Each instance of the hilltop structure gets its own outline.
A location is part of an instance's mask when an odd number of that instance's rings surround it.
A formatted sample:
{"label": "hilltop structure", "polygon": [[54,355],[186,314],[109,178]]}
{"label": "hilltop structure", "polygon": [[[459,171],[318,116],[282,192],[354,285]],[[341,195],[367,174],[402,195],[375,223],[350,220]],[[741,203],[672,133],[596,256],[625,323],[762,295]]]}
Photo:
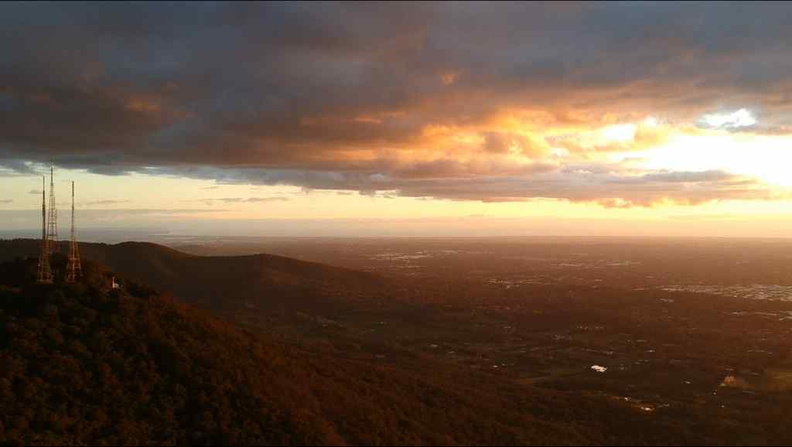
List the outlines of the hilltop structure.
{"label": "hilltop structure", "polygon": [[50,265],[50,246],[48,236],[48,231],[46,207],[45,178],[43,175],[42,180],[42,234],[40,252],[38,263],[37,276],[37,283],[50,284],[53,282],[53,277]]}
{"label": "hilltop structure", "polygon": [[54,187],[54,167],[51,166],[49,208],[47,222],[47,233],[48,249],[50,254],[55,253],[59,251],[58,242],[58,232],[57,211]]}
{"label": "hilltop structure", "polygon": [[[37,283],[50,284],[55,280],[51,265],[51,255],[59,251],[58,243],[58,231],[56,201],[54,190],[54,168],[50,167],[50,174],[49,209],[47,209],[46,198],[46,177],[42,176],[42,234],[37,273]],[[77,282],[77,278],[82,277],[82,269],[76,235],[75,214],[75,185],[72,180],[71,238],[65,281],[71,283]]]}
{"label": "hilltop structure", "polygon": [[78,244],[76,236],[75,217],[75,204],[74,181],[72,181],[72,197],[71,220],[71,231],[70,248],[68,258],[66,281],[70,283],[76,282],[78,278],[82,276],[82,271]]}

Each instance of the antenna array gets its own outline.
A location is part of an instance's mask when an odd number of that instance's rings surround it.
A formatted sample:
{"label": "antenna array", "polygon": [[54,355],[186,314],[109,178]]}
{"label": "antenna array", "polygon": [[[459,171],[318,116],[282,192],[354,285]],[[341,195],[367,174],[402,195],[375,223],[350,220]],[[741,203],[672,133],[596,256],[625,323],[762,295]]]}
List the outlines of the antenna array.
{"label": "antenna array", "polygon": [[66,281],[70,283],[76,282],[77,278],[82,276],[82,272],[78,244],[76,236],[75,217],[75,208],[74,181],[72,181],[72,197],[71,220],[71,233],[70,248],[68,258]]}
{"label": "antenna array", "polygon": [[42,235],[39,259],[38,261],[37,278],[37,283],[50,284],[53,282],[53,277],[50,265],[50,247],[48,239],[46,206],[45,183],[45,177],[42,177]]}
{"label": "antenna array", "polygon": [[54,169],[51,165],[51,174],[50,191],[49,206],[47,222],[47,231],[48,249],[50,254],[59,251],[58,242],[58,234],[57,211],[54,188]]}

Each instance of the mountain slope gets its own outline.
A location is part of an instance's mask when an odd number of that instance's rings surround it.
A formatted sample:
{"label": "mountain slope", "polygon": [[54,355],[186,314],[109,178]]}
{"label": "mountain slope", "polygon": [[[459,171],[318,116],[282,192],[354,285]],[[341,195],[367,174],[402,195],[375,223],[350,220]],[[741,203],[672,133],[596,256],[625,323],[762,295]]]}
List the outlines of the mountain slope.
{"label": "mountain slope", "polygon": [[[327,301],[331,297],[355,295],[357,291],[378,289],[383,280],[371,274],[273,255],[232,256],[226,257],[189,255],[157,244],[136,242],[126,242],[119,244],[80,243],[82,258],[102,264],[124,277],[138,280],[162,290],[171,292],[184,299],[216,311],[237,310],[245,306],[268,309],[337,305]],[[0,262],[16,258],[37,257],[39,241],[30,239],[0,240]],[[60,252],[66,252],[67,246],[62,242]]]}
{"label": "mountain slope", "polygon": [[296,346],[254,336],[171,299],[154,295],[144,286],[126,282],[124,291],[103,288],[109,274],[88,263],[86,284],[63,286],[31,285],[36,263],[22,261],[0,266],[0,284],[15,284],[0,286],[0,386],[0,443],[27,444],[484,444],[609,443],[615,440],[609,418],[624,422],[645,422],[645,416],[608,401],[575,394],[493,383],[488,376],[454,370],[435,362],[418,372],[340,358],[328,346]]}

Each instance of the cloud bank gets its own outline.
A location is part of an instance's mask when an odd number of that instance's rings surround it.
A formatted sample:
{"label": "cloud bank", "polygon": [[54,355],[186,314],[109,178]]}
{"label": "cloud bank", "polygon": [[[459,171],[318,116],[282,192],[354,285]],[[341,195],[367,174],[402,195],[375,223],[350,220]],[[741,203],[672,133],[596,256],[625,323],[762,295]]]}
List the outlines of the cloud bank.
{"label": "cloud bank", "polygon": [[[773,194],[757,180],[722,172],[669,172],[644,169],[607,159],[607,154],[636,151],[661,144],[674,132],[715,132],[751,121],[743,116],[700,122],[701,117],[748,107],[762,119],[743,130],[782,136],[792,128],[792,65],[790,4],[622,3],[317,3],[120,3],[96,4],[4,3],[0,7],[0,163],[6,172],[31,172],[36,161],[112,175],[136,172],[214,179],[221,183],[282,184],[363,192],[388,191],[405,196],[464,200],[507,201],[543,197],[595,202],[618,207],[670,202],[691,204],[726,198],[765,199]],[[664,117],[664,123],[645,122],[651,115]]]}

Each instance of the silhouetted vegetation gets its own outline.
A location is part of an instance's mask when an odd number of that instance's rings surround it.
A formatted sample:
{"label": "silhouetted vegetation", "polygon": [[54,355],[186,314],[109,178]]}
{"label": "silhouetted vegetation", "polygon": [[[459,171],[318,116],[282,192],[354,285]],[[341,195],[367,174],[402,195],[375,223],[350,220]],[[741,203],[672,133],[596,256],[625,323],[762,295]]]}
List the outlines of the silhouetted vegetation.
{"label": "silhouetted vegetation", "polygon": [[[240,291],[239,284],[219,281],[235,269],[221,266],[223,275],[195,282],[216,285],[199,303],[231,319],[260,314],[252,334],[123,275],[121,290],[109,289],[111,271],[87,261],[81,284],[34,285],[35,259],[17,259],[0,266],[0,444],[738,444],[783,444],[792,442],[792,427],[787,422],[792,394],[780,384],[789,358],[788,320],[778,318],[790,309],[782,303],[722,299],[715,309],[709,296],[669,293],[574,285],[504,287],[500,284],[462,282],[443,289],[426,287],[438,297],[422,304],[386,294],[352,300],[360,285],[354,272],[275,257],[212,258],[212,269],[227,259],[235,267],[259,265],[263,287]],[[95,247],[93,257],[106,256],[131,271],[184,284],[208,263],[150,243]],[[283,319],[278,330],[263,325],[279,304],[294,299],[292,319]],[[310,291],[329,282],[348,285],[331,295],[313,296]],[[244,291],[273,306],[247,307],[240,299]],[[597,362],[611,366],[607,374],[592,373],[587,366]],[[53,259],[53,269],[62,269],[66,259],[60,254]],[[734,386],[720,386],[725,374],[734,373]],[[227,303],[221,288],[238,289]],[[322,312],[346,299],[348,306]],[[304,279],[311,287],[293,286]]]}
{"label": "silhouetted vegetation", "polygon": [[537,416],[585,415],[586,411],[606,404],[592,399],[559,408],[529,400],[525,396],[488,386],[439,370],[432,374],[398,371],[393,368],[333,359],[332,352],[307,354],[304,349],[266,342],[167,297],[149,294],[151,290],[127,281],[121,291],[106,288],[108,273],[89,265],[85,284],[47,286],[6,280],[31,277],[34,261],[3,264],[1,271],[5,285],[0,288],[0,361],[4,366],[0,375],[0,441],[15,444],[208,444],[341,444],[348,443],[399,444],[584,442],[592,440],[567,424],[542,421]]}

